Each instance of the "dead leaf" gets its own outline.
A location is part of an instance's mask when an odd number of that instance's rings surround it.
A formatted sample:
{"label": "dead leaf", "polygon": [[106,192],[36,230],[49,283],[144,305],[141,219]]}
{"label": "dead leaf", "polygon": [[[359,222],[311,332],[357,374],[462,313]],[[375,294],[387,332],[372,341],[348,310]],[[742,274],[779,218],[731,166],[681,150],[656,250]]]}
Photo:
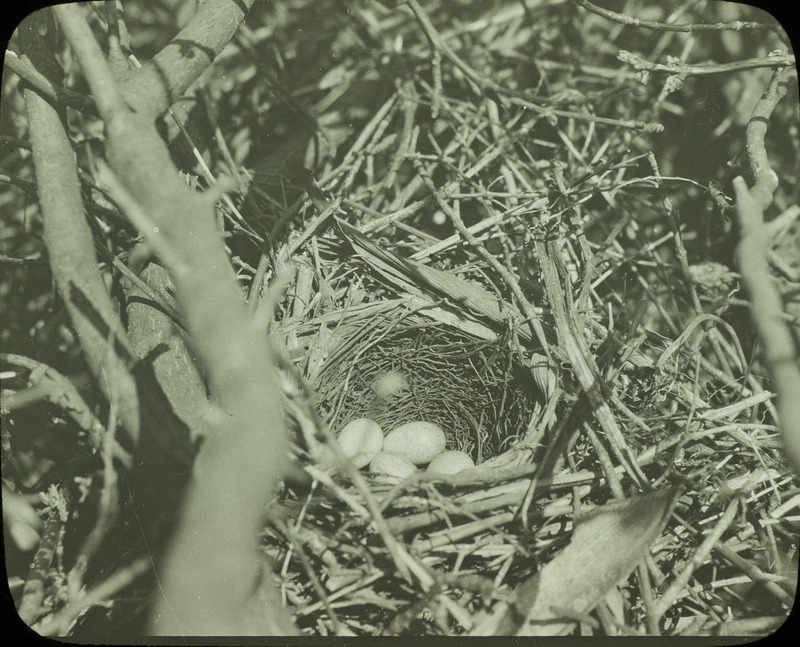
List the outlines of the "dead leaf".
{"label": "dead leaf", "polygon": [[539,572],[519,586],[511,603],[498,603],[492,613],[478,619],[470,635],[563,635],[572,631],[577,623],[600,602],[611,588],[626,579],[646,554],[651,543],[661,532],[681,492],[679,486],[597,507],[577,518],[571,543]]}

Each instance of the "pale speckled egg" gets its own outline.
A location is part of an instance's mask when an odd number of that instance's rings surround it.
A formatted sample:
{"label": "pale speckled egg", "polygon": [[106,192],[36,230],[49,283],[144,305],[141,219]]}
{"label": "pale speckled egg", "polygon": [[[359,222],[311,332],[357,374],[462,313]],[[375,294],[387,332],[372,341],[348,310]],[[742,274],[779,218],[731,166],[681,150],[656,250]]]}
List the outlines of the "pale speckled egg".
{"label": "pale speckled egg", "polygon": [[455,474],[463,470],[474,467],[474,462],[468,454],[458,450],[445,451],[433,458],[426,471],[429,473],[448,474]]}
{"label": "pale speckled egg", "polygon": [[429,463],[433,458],[445,450],[446,441],[445,434],[439,426],[433,423],[421,421],[414,421],[402,425],[389,432],[384,439],[383,450],[403,457],[417,465]]}
{"label": "pale speckled egg", "polygon": [[384,441],[384,436],[380,425],[371,419],[365,418],[360,418],[348,422],[338,434],[337,441],[343,453],[350,458],[357,468],[361,468],[369,464],[382,449]]}
{"label": "pale speckled egg", "polygon": [[407,459],[401,456],[386,452],[379,452],[372,460],[369,468],[372,473],[386,475],[401,478],[406,478],[418,471],[417,467]]}

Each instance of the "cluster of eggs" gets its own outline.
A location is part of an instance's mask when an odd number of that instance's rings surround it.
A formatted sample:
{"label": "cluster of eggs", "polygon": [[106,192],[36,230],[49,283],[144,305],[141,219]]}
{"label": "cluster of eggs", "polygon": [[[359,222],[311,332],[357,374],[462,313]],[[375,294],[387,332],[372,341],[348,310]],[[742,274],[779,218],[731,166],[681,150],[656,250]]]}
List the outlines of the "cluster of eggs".
{"label": "cluster of eggs", "polygon": [[338,434],[337,440],[342,452],[352,460],[358,469],[368,466],[371,472],[400,478],[405,478],[417,472],[421,466],[427,465],[427,472],[434,472],[440,474],[453,474],[474,466],[473,460],[464,452],[455,450],[445,451],[446,438],[441,428],[433,423],[421,421],[409,422],[394,429],[384,436],[382,429],[376,422],[367,418],[361,418],[348,422]]}

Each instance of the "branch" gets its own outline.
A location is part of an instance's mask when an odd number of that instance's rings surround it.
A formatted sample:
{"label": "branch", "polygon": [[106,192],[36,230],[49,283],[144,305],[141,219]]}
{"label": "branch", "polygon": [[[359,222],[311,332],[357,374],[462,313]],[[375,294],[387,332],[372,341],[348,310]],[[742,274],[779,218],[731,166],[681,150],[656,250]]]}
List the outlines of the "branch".
{"label": "branch", "polygon": [[781,424],[786,454],[797,470],[800,470],[800,380],[800,371],[794,339],[783,318],[783,304],[770,273],[767,259],[768,245],[763,222],[763,210],[753,190],[749,190],[743,178],[737,177],[734,181],[736,208],[740,231],[740,240],[736,250],[736,259],[743,283],[750,297],[753,322],[764,349],[763,358],[768,372],[774,381],[777,398],[777,409]]}
{"label": "branch", "polygon": [[778,70],[773,75],[765,93],[756,105],[746,131],[746,148],[754,185],[750,190],[742,177],[733,179],[740,239],[736,249],[736,259],[743,283],[750,297],[753,322],[764,349],[763,357],[767,370],[774,382],[777,395],[777,409],[780,420],[786,454],[796,470],[800,469],[800,370],[794,338],[784,319],[782,300],[770,273],[768,261],[769,241],[767,229],[763,221],[763,212],[772,202],[772,196],[778,184],[777,176],[770,166],[764,142],[768,121],[777,103],[786,93],[786,71]]}
{"label": "branch", "polygon": [[761,29],[775,29],[772,25],[750,21],[737,21],[714,23],[696,23],[674,24],[655,21],[643,20],[598,7],[587,0],[573,0],[576,5],[605,18],[624,25],[632,26],[662,31],[683,32],[706,31],[735,31]]}
{"label": "branch", "polygon": [[[86,433],[90,447],[96,452],[100,451],[104,440],[105,428],[93,413],[71,381],[49,366],[35,360],[17,354],[0,354],[0,361],[24,368],[30,371],[28,381],[30,388],[5,396],[3,403],[3,411],[12,411],[21,408],[35,401],[45,400],[57,406],[77,424]],[[114,440],[113,445],[114,457],[120,460],[128,467],[131,463],[131,456]]]}
{"label": "branch", "polygon": [[18,75],[25,82],[37,90],[43,96],[56,103],[62,103],[82,111],[86,110],[93,111],[94,107],[89,97],[85,96],[65,87],[55,84],[38,70],[31,62],[27,56],[19,56],[11,50],[6,50],[4,64]]}
{"label": "branch", "polygon": [[[43,221],[44,238],[53,275],[60,293],[65,303],[78,340],[90,370],[98,383],[104,388],[108,400],[122,425],[135,443],[139,432],[139,412],[136,386],[129,369],[132,353],[123,328],[98,270],[91,231],[85,217],[74,152],[64,125],[64,115],[48,100],[30,86],[23,90],[29,125],[29,131]],[[60,85],[62,72],[55,56],[55,25],[49,12],[36,12],[19,27],[20,45],[32,64],[55,87]]]}
{"label": "branch", "polygon": [[[115,85],[108,66],[78,5],[61,5],[53,9],[84,72],[106,127],[106,156],[124,192],[139,204],[142,214],[146,214],[151,242],[158,239],[163,261],[174,275],[175,297],[197,357],[204,370],[216,408],[195,468],[198,476],[191,485],[160,576],[162,586],[151,621],[151,629],[157,634],[280,634],[297,633],[262,562],[257,536],[264,524],[264,512],[285,467],[288,445],[281,403],[273,370],[273,355],[265,333],[247,315],[244,299],[215,223],[214,204],[221,193],[217,189],[201,194],[189,189],[172,162],[150,113],[129,109]],[[221,33],[232,32],[230,23],[221,24]]]}
{"label": "branch", "polygon": [[696,76],[736,72],[753,69],[787,67],[795,65],[795,57],[790,55],[769,55],[765,57],[746,59],[729,63],[717,64],[700,64],[672,63],[664,64],[651,62],[634,53],[621,49],[618,53],[617,58],[637,70],[653,72],[660,72],[690,76]]}
{"label": "branch", "polygon": [[157,54],[139,70],[131,73],[123,82],[120,89],[127,103],[136,111],[153,118],[160,116],[208,67],[234,35],[255,0],[199,0],[196,13],[185,27]]}

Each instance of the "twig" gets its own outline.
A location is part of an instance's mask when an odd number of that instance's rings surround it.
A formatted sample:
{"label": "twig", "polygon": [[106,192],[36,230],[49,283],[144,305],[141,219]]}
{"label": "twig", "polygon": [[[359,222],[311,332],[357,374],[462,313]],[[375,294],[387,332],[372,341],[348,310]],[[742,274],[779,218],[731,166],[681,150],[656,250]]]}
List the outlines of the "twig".
{"label": "twig", "polygon": [[640,56],[624,50],[620,50],[616,58],[637,70],[653,72],[661,72],[686,76],[694,76],[738,72],[753,69],[790,67],[795,65],[795,57],[790,55],[770,55],[765,57],[748,59],[720,64],[696,64],[674,63],[665,64],[648,61]]}
{"label": "twig", "polygon": [[[766,91],[757,103],[746,128],[746,150],[751,173],[754,185],[750,190],[750,194],[757,202],[762,211],[772,203],[773,194],[778,185],[778,179],[769,162],[765,144],[765,138],[768,126],[769,120],[776,105],[786,94],[790,68],[775,70],[770,80]],[[742,218],[740,213],[740,224],[745,234],[750,232],[757,226],[754,218]]]}
{"label": "twig", "polygon": [[65,87],[55,84],[37,69],[27,56],[20,56],[10,50],[6,50],[4,63],[25,82],[56,103],[62,103],[81,111],[95,111],[95,107],[90,98]]}
{"label": "twig", "polygon": [[682,592],[686,587],[695,570],[705,562],[720,538],[734,520],[740,505],[739,497],[734,497],[730,502],[711,533],[705,539],[695,552],[689,562],[657,602],[654,607],[654,617],[659,620],[669,608],[680,596]]}
{"label": "twig", "polygon": [[687,32],[698,31],[739,31],[747,29],[776,29],[771,25],[750,21],[737,21],[713,23],[697,23],[673,24],[654,21],[644,20],[598,7],[587,0],[573,0],[576,5],[600,16],[624,25],[639,27],[661,31]]}
{"label": "twig", "polygon": [[722,556],[732,564],[737,567],[754,582],[761,584],[766,590],[787,607],[791,607],[794,601],[794,595],[789,593],[779,586],[779,584],[772,577],[750,561],[740,556],[732,549],[724,543],[718,541],[715,548]]}
{"label": "twig", "polygon": [[765,93],[756,105],[746,131],[747,153],[754,184],[750,190],[742,177],[735,178],[736,211],[740,230],[740,240],[736,250],[736,258],[743,282],[750,296],[753,321],[764,349],[763,356],[767,369],[773,378],[777,395],[777,407],[787,456],[796,468],[800,471],[800,397],[800,371],[794,339],[783,318],[783,310],[781,298],[772,280],[767,259],[769,244],[762,211],[771,204],[773,194],[778,184],[777,176],[770,166],[764,140],[769,119],[777,103],[786,93],[786,70],[778,70],[773,75]]}
{"label": "twig", "polygon": [[[28,380],[35,392],[31,395],[43,398],[59,407],[86,433],[90,445],[94,451],[101,451],[106,430],[83,399],[71,381],[49,366],[35,360],[16,354],[0,354],[0,361],[23,367],[31,371]],[[3,410],[13,410],[28,403],[31,398],[23,397],[25,390],[4,397]],[[131,466],[131,455],[114,440],[114,457],[122,461],[124,465]]]}
{"label": "twig", "polygon": [[46,619],[33,628],[41,634],[50,636],[64,635],[68,628],[83,611],[110,598],[152,568],[150,557],[143,557],[136,560],[126,567],[118,570],[112,575],[98,584],[77,600],[72,602],[54,616]]}

